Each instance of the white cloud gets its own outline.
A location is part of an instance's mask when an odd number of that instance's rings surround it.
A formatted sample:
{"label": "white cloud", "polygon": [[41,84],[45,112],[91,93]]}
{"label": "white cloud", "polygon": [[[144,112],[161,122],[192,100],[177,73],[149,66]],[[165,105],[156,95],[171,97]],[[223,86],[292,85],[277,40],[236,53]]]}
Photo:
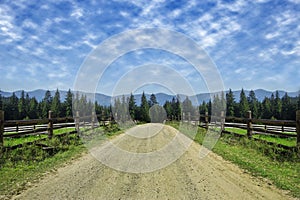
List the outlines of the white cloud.
{"label": "white cloud", "polygon": [[265,37],[267,39],[272,39],[280,35],[280,33],[276,31],[276,32],[266,34]]}
{"label": "white cloud", "polygon": [[75,17],[77,19],[81,18],[83,15],[83,10],[81,8],[78,8],[74,9],[70,15],[71,17]]}
{"label": "white cloud", "polygon": [[6,6],[2,6],[1,8],[0,6],[0,34],[9,38],[13,40],[11,41],[18,40],[19,40],[23,38],[19,32],[20,32],[17,27],[17,26],[14,25],[14,17],[10,14],[13,13],[10,8]]}
{"label": "white cloud", "polygon": [[234,12],[240,12],[245,8],[247,8],[248,2],[244,0],[240,0],[236,1],[233,3],[224,3],[224,2],[219,0],[218,2],[217,9],[222,10],[224,9],[227,10]]}
{"label": "white cloud", "polygon": [[60,45],[56,46],[52,46],[56,49],[61,50],[69,50],[73,48],[72,46]]}
{"label": "white cloud", "polygon": [[124,11],[120,11],[120,15],[124,17],[129,17],[130,15],[128,12]]}
{"label": "white cloud", "polygon": [[26,19],[25,21],[24,19],[22,26],[26,28],[30,28],[35,29],[39,26],[31,21],[32,20]]}

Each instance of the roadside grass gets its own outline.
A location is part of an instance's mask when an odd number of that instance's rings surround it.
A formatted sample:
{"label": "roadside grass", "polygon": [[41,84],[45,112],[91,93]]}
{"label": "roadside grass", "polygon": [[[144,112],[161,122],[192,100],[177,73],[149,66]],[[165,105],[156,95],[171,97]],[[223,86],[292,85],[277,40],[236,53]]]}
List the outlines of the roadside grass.
{"label": "roadside grass", "polygon": [[[18,194],[23,190],[39,180],[44,175],[50,171],[54,171],[68,162],[81,156],[82,154],[87,153],[87,149],[82,140],[83,139],[76,134],[65,135],[57,137],[57,135],[72,131],[74,130],[74,128],[70,129],[67,128],[55,130],[54,134],[55,136],[51,139],[47,139],[44,141],[38,142],[54,148],[49,150],[44,150],[40,147],[35,145],[24,145],[23,147],[14,150],[0,151],[0,199],[10,199],[12,195]],[[96,135],[102,135],[102,139],[112,137],[123,132],[116,124],[97,128],[92,131],[94,133],[101,133]],[[27,138],[18,138],[19,143],[28,141]],[[85,132],[84,132],[84,134],[90,134]]]}
{"label": "roadside grass", "polygon": [[[263,177],[268,179],[275,185],[279,188],[284,190],[288,190],[291,195],[300,199],[300,155],[299,150],[295,152],[272,146],[253,140],[249,139],[246,137],[234,137],[234,135],[226,134],[220,138],[212,150],[214,152],[220,155],[225,159],[234,163],[254,176]],[[206,130],[199,127],[196,136],[192,139],[202,145],[206,134]],[[180,127],[181,131],[188,136],[192,135],[188,128]],[[166,124],[178,129],[179,127],[179,122],[168,122]]]}
{"label": "roadside grass", "polygon": [[[26,135],[21,137],[15,138],[10,138],[8,137],[4,138],[4,146],[7,147],[13,146],[25,143],[32,142],[47,138],[48,136],[47,134],[43,133],[42,134],[34,135]],[[53,134],[56,135],[57,135],[68,132],[76,130],[73,128],[63,128],[61,129],[57,129],[53,130]]]}
{"label": "roadside grass", "polygon": [[[283,138],[275,136],[263,135],[258,134],[254,134],[253,137],[254,138],[261,140],[278,144],[284,145],[290,147],[295,147],[296,145],[296,137]],[[242,135],[246,135],[247,134],[247,130],[238,128],[227,128],[226,126],[225,130],[230,132]]]}

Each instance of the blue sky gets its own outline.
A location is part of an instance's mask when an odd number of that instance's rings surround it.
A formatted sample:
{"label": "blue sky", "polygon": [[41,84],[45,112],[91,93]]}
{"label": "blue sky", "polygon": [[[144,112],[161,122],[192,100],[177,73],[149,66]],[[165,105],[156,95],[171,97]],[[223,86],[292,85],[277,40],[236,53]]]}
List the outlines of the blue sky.
{"label": "blue sky", "polygon": [[[72,89],[77,74],[82,64],[96,47],[111,36],[133,29],[154,27],[168,29],[182,33],[194,40],[198,45],[202,47],[217,67],[223,80],[225,89],[256,89],[296,91],[300,90],[300,0],[258,0],[222,1],[218,0],[208,1],[163,0],[147,1],[118,0],[104,1],[89,0],[85,1],[63,0],[34,1],[20,0],[10,1],[6,0],[0,2],[0,89],[6,91],[44,89],[52,90],[58,88],[62,90]],[[124,72],[122,66],[142,65],[149,63],[171,66],[188,79],[198,92],[205,91],[205,84],[188,63],[176,55],[156,50],[143,50],[135,52],[131,52],[112,63],[107,73],[112,83],[117,82]],[[97,91],[108,94],[112,86],[106,87],[100,82]]]}

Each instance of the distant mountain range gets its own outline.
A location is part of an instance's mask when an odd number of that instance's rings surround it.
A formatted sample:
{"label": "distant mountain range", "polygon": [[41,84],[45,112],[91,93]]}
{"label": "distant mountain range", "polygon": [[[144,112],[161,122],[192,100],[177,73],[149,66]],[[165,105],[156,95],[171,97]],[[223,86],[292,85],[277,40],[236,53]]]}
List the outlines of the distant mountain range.
{"label": "distant mountain range", "polygon": [[[200,104],[204,101],[206,102],[210,100],[210,94],[208,93],[202,93],[194,96],[189,96],[189,98],[192,102],[195,105]],[[106,105],[106,106],[110,105],[113,101],[111,97],[103,94],[96,93],[95,97],[96,101],[102,105]],[[261,89],[254,90],[254,91],[259,101],[261,101],[266,97],[270,97],[273,93],[275,96],[275,91],[269,91]],[[40,89],[32,91],[25,91],[25,95],[27,92],[30,97],[35,97],[38,101],[42,100],[45,94],[46,90]],[[177,97],[176,96],[162,93],[156,93],[155,95],[159,104],[163,105],[166,100],[171,101],[173,97]],[[236,90],[238,91],[233,91],[234,96],[236,101],[239,101],[239,98],[241,90]],[[60,93],[61,99],[63,102],[66,96],[67,92],[68,91],[65,91],[61,90]],[[7,97],[11,96],[13,92],[8,92],[2,91],[0,92],[2,96]],[[141,98],[141,94],[136,94],[135,97],[137,105],[141,104],[140,103]],[[288,92],[289,97],[297,97],[299,94],[299,92]],[[178,95],[181,101],[183,101],[186,97],[186,95],[179,94],[181,95]],[[16,96],[19,97],[21,96],[21,90],[17,91],[15,91]],[[284,91],[278,91],[281,98],[286,92]],[[52,90],[50,95],[54,96],[56,90]],[[146,94],[147,99],[149,100],[151,94]],[[244,90],[246,95],[248,96],[249,92],[248,90]]]}

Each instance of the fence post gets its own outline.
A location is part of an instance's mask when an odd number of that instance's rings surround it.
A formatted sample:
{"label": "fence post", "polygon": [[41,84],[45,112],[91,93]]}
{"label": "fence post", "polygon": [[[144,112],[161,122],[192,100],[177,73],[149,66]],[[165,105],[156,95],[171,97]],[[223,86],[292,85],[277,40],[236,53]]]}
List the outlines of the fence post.
{"label": "fence post", "polygon": [[79,111],[76,111],[75,123],[75,127],[78,135],[79,133]]}
{"label": "fence post", "polygon": [[205,126],[208,131],[209,125],[208,120],[209,122],[208,117],[208,112],[205,112]]}
{"label": "fence post", "polygon": [[4,111],[0,110],[0,148],[4,146],[3,133],[4,135]]}
{"label": "fence post", "polygon": [[297,110],[296,113],[296,124],[297,138],[297,145],[300,149],[300,110]]}
{"label": "fence post", "polygon": [[221,123],[221,137],[225,128],[225,122],[224,111],[221,111],[221,121],[220,119]]}
{"label": "fence post", "polygon": [[53,136],[53,122],[52,117],[52,113],[51,109],[48,113],[48,137],[50,140]]}
{"label": "fence post", "polygon": [[248,115],[247,126],[247,134],[248,138],[251,138],[252,136],[252,129],[253,131],[252,124],[252,115],[251,111],[248,111]]}

